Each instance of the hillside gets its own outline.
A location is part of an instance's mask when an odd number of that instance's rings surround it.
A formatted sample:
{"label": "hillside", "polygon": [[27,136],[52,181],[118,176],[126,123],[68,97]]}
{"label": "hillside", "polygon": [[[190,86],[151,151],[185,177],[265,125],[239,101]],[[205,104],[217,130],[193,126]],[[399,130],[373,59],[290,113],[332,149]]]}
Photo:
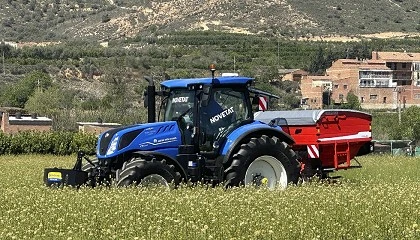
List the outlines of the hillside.
{"label": "hillside", "polygon": [[[373,50],[384,51],[408,51],[419,52],[420,22],[418,0],[268,0],[264,1],[190,0],[155,1],[147,0],[2,0],[0,4],[0,41],[0,53],[2,58],[0,76],[0,105],[18,107],[50,116],[57,120],[56,129],[74,128],[75,121],[92,121],[100,117],[106,121],[125,123],[139,122],[145,118],[142,101],[145,84],[143,76],[151,76],[157,82],[170,78],[201,77],[210,74],[206,69],[210,63],[215,63],[219,72],[236,72],[242,75],[255,77],[257,87],[281,96],[278,106],[289,109],[299,107],[299,87],[297,83],[287,83],[279,81],[279,69],[304,69],[313,74],[320,74],[337,58],[369,58]],[[50,78],[55,87],[36,92],[39,73]],[[22,95],[20,88],[29,86],[31,90]]]}
{"label": "hillside", "polygon": [[1,21],[0,30],[5,41],[33,41],[83,39],[102,41],[119,39],[158,32],[163,34],[175,31],[198,30],[212,30],[228,32],[273,36],[281,38],[311,38],[317,36],[351,36],[384,32],[402,32],[407,34],[420,31],[420,11],[417,0],[310,0],[271,0],[261,1],[247,0],[241,1],[219,0],[202,1],[198,0],[149,1],[119,0],[9,0],[0,2],[0,13]]}

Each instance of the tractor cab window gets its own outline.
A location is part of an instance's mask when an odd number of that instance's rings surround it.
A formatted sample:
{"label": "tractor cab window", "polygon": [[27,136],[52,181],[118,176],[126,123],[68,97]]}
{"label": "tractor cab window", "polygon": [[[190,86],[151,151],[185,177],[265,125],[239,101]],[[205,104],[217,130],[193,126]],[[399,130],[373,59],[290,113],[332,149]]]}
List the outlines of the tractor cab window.
{"label": "tractor cab window", "polygon": [[194,92],[186,90],[172,90],[166,102],[166,107],[164,117],[164,121],[170,121],[177,120],[182,114],[184,120],[188,123],[192,123],[192,118],[194,99]]}
{"label": "tractor cab window", "polygon": [[213,138],[215,140],[223,135],[223,133],[227,133],[228,129],[233,127],[239,124],[243,121],[250,118],[249,112],[247,106],[246,100],[244,92],[231,88],[213,88],[213,94],[210,99],[208,106],[201,109],[201,126],[209,139]]}

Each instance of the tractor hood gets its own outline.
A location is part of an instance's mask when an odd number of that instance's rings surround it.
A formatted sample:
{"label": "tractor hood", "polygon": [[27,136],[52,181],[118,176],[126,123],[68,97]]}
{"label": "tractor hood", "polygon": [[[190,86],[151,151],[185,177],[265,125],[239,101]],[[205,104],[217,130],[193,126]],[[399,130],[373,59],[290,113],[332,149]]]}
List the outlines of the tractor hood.
{"label": "tractor hood", "polygon": [[176,121],[169,121],[167,122],[162,122],[142,124],[135,125],[119,128],[109,130],[101,134],[98,140],[96,152],[98,158],[109,158],[126,152],[141,151],[153,151],[159,149],[177,148],[181,143],[181,135]]}

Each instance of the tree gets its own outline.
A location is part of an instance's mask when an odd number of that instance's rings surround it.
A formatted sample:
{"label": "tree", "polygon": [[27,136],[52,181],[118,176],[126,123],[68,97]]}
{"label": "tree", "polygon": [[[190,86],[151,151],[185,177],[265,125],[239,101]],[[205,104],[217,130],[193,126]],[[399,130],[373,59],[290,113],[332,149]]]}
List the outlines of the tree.
{"label": "tree", "polygon": [[5,74],[5,55],[6,57],[9,53],[11,49],[10,50],[10,46],[3,41],[2,41],[0,45],[0,48],[2,56],[2,66],[3,74]]}
{"label": "tree", "polygon": [[346,98],[347,102],[340,107],[347,109],[352,109],[359,110],[361,109],[361,105],[358,98],[353,92],[354,91],[349,91]]}
{"label": "tree", "polygon": [[102,15],[101,19],[102,23],[105,23],[110,21],[111,19],[108,14],[103,14],[105,15]]}
{"label": "tree", "polygon": [[322,46],[320,46],[315,54],[312,58],[311,62],[308,69],[310,73],[315,74],[322,74],[325,70],[326,61],[325,58],[325,54]]}
{"label": "tree", "polygon": [[300,105],[300,100],[296,95],[292,94],[285,94],[282,99],[283,99],[283,103],[285,104],[286,108],[291,109],[298,108]]}
{"label": "tree", "polygon": [[25,105],[25,109],[32,112],[49,115],[53,112],[60,109],[68,109],[72,108],[72,105],[74,94],[62,90],[57,86],[53,86],[43,91],[37,90],[31,95]]}
{"label": "tree", "polygon": [[401,124],[402,132],[402,137],[407,139],[414,140],[420,140],[420,107],[416,106],[411,106],[408,108],[403,112]]}
{"label": "tree", "polygon": [[39,71],[35,71],[27,75],[17,83],[6,88],[2,94],[0,99],[3,106],[16,107],[24,108],[26,102],[33,93],[37,90],[42,91],[52,86],[52,81],[51,77],[47,74]]}
{"label": "tree", "polygon": [[124,77],[126,74],[125,69],[122,64],[120,69],[108,69],[108,73],[106,71],[104,80],[107,84],[107,93],[102,102],[104,108],[110,107],[115,109],[121,114],[125,114],[126,110],[130,108],[134,99],[128,87],[128,79]]}

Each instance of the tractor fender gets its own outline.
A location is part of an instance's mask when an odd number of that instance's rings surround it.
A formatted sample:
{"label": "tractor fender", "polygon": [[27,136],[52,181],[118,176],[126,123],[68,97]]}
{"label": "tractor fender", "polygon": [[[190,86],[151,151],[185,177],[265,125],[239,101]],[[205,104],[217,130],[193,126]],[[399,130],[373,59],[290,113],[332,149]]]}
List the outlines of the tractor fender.
{"label": "tractor fender", "polygon": [[135,151],[137,152],[133,152],[133,156],[146,157],[155,157],[159,159],[160,160],[166,160],[167,164],[170,165],[174,165],[177,172],[178,171],[181,175],[181,179],[187,179],[187,174],[185,170],[186,168],[187,170],[187,166],[188,165],[184,166],[175,159],[169,155],[167,154],[155,151]]}
{"label": "tractor fender", "polygon": [[223,163],[227,163],[231,157],[238,149],[243,143],[247,142],[250,138],[255,137],[259,137],[263,135],[271,136],[275,136],[289,145],[293,145],[295,142],[293,138],[289,134],[285,132],[278,126],[270,126],[258,121],[256,121],[250,124],[242,126],[236,129],[227,136],[221,149],[221,154],[223,157]]}

